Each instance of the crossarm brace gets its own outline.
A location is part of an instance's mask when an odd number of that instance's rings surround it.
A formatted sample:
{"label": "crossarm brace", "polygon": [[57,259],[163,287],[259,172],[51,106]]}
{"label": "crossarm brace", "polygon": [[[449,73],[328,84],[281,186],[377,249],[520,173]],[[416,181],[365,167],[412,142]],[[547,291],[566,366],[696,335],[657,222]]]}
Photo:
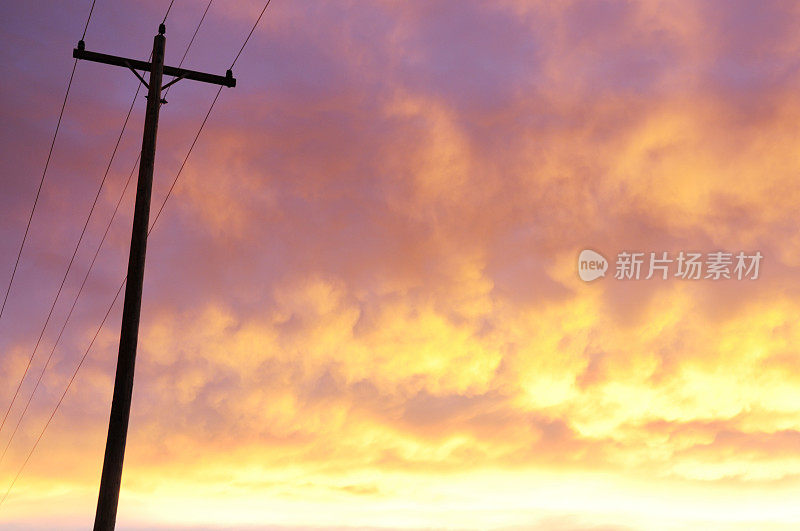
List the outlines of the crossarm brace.
{"label": "crossarm brace", "polygon": [[170,81],[164,85],[162,86],[162,90],[166,89],[172,85],[185,78],[185,76],[179,76]]}
{"label": "crossarm brace", "polygon": [[139,73],[132,67],[128,61],[126,61],[126,65],[134,74],[141,82],[147,89],[149,89],[149,85]]}

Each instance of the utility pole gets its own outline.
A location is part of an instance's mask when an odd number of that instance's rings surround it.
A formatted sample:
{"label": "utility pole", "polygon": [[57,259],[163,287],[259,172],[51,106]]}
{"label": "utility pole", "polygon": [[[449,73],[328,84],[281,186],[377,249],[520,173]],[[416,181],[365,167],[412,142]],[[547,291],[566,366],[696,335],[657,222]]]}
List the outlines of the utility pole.
{"label": "utility pole", "polygon": [[[124,301],[119,349],[112,404],[94,527],[94,531],[113,531],[115,527],[133,386],[143,283],[157,132],[160,105],[167,102],[161,99],[161,90],[183,79],[190,79],[234,88],[236,82],[229,69],[224,77],[164,65],[165,37],[165,25],[161,24],[153,42],[152,62],[147,62],[86,51],[84,41],[80,41],[73,53],[74,58],[129,68],[148,89],[147,102],[132,233]],[[173,80],[162,86],[162,75],[174,76]],[[149,84],[137,71],[150,72]]]}

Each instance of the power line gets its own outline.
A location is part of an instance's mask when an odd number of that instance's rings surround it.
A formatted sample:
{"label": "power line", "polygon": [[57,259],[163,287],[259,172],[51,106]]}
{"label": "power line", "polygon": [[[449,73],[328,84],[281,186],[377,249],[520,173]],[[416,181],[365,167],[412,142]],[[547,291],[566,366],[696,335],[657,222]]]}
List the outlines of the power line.
{"label": "power line", "polygon": [[92,14],[95,6],[96,0],[93,0],[90,8],[89,15],[88,15],[82,35],[81,39],[82,41],[85,37]]}
{"label": "power line", "polygon": [[[220,86],[204,118],[198,131],[193,140],[176,176],[173,181],[151,225],[150,231],[151,233],[156,223],[162,212],[164,207],[174,188],[202,131],[221,93],[223,87]],[[241,48],[240,48],[233,61],[230,68],[232,70],[239,58],[242,52],[249,41],[271,1],[267,0],[256,21],[247,36]]]}
{"label": "power line", "polygon": [[[27,455],[24,461],[2,499],[0,499],[0,507],[3,504],[14,485],[24,469],[42,438],[46,429],[51,422],[64,399],[74,380],[88,353],[98,336],[113,307],[113,302],[104,316],[100,326],[91,341],[87,350],[72,375],[65,389],[51,414],[37,438],[32,448]],[[116,301],[124,285],[124,280],[118,289],[114,300]]]}
{"label": "power line", "polygon": [[271,1],[272,0],[268,0],[259,15],[255,23],[251,29],[244,42],[242,46],[236,55],[230,68],[232,69],[235,64],[238,60],[241,54],[260,21]]}
{"label": "power line", "polygon": [[[140,153],[128,178],[98,246],[69,311],[24,408],[4,449],[0,455],[1,464],[27,411],[46,371],[80,297],[124,196],[139,161]],[[1,431],[17,396],[46,328],[73,262],[110,169],[142,85],[138,84],[133,99],[129,108],[101,183],[82,231],[63,279],[44,326],[28,363],[25,373],[20,381],[10,405],[0,426]],[[178,67],[183,64],[211,5],[214,0],[209,0],[204,12],[188,44]]]}
{"label": "power line", "polygon": [[[85,222],[58,291],[48,314],[28,363],[29,368],[39,346],[72,266],[101,193],[124,133],[141,87],[140,83],[137,88],[132,102],[125,117],[121,130],[118,136],[109,161]],[[55,349],[55,344],[45,363],[33,389],[8,441],[0,457],[1,464],[21,423],[54,353]],[[20,381],[11,403],[0,426],[1,431],[10,410],[13,405],[23,381],[27,373],[27,368],[25,373]],[[67,318],[71,315],[77,301],[76,296]],[[82,290],[88,276],[88,270],[79,292]],[[60,339],[66,325],[60,331],[58,338]]]}
{"label": "power line", "polygon": [[195,145],[221,93],[223,87],[220,86],[200,126],[180,167],[178,172],[171,185],[154,218],[149,230],[148,235],[153,229],[162,212],[165,205],[177,183],[179,177],[182,172]]}
{"label": "power line", "polygon": [[[181,67],[186,58],[191,47],[208,12],[212,4],[213,0],[209,0],[209,1],[203,13],[193,34],[179,63],[179,68]],[[171,87],[167,87],[165,94],[168,93]]]}
{"label": "power line", "polygon": [[[40,344],[67,279],[70,272],[96,206],[109,172],[131,114],[135,101],[135,97],[126,116],[121,130],[118,136],[110,158],[83,226],[67,267],[52,303],[33,350],[30,356],[24,372],[17,386],[16,390],[0,424],[0,431],[2,431],[10,411],[14,404]],[[139,87],[137,87],[136,95],[138,95]],[[0,463],[2,460],[2,456],[0,456]],[[2,455],[5,456],[5,450]]]}
{"label": "power line", "polygon": [[21,257],[22,251],[26,242],[32,220],[38,201],[51,158],[54,146],[58,133],[75,72],[77,63],[77,58],[73,65],[64,99],[62,103],[54,135],[50,147],[42,175],[37,190],[32,208],[27,222],[22,241],[20,245],[12,272],[4,297],[2,305],[0,308],[0,318],[2,317]]}
{"label": "power line", "polygon": [[[23,238],[18,251],[7,288],[0,309],[0,319],[1,319],[14,281],[24,247],[29,233],[32,220],[34,215],[49,166],[60,127],[76,69],[77,63],[77,59],[75,59],[70,75],[66,91],[59,113],[56,126],[50,146],[43,171],[37,189],[33,205],[24,232]],[[6,412],[0,425],[0,430],[2,430],[11,408],[18,394],[21,385],[30,367],[32,358],[29,360],[19,385],[16,390],[11,404]],[[93,0],[86,22],[83,33],[84,38],[94,9],[95,1]]]}
{"label": "power line", "polygon": [[[43,185],[49,166],[57,136],[59,131],[77,65],[77,58],[73,64],[64,98],[60,110],[56,126],[46,160],[42,175],[40,179],[32,208],[24,232],[23,238],[18,251],[7,288],[0,309],[0,318],[1,320],[9,296],[27,238]],[[82,39],[84,38],[94,10],[96,0],[93,0],[90,9],[84,28]]]}
{"label": "power line", "polygon": [[[0,502],[0,507],[4,502],[42,439],[45,432],[58,410],[97,338],[121,293],[127,279],[125,278],[118,289],[98,328],[70,378],[64,391],[23,462]],[[207,112],[173,181],[148,231],[148,235],[152,232],[159,217],[176,184],[201,133],[217,101],[221,91],[221,86],[215,96]],[[246,38],[242,47],[237,54],[231,66],[234,66],[261,19],[271,0],[268,0],[264,8]]]}
{"label": "power line", "polygon": [[174,0],[171,0],[166,12],[162,21],[162,25],[163,24],[165,23],[167,18],[174,3]]}

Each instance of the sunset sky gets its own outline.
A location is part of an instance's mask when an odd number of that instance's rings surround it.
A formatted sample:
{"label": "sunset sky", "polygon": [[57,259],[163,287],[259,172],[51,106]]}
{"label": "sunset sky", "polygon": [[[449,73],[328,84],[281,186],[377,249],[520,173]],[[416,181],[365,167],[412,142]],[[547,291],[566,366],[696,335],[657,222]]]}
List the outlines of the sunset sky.
{"label": "sunset sky", "polygon": [[[617,531],[675,529],[800,529],[800,5],[790,1],[461,1],[273,0],[233,70],[239,84],[223,91],[149,239],[133,401],[117,529],[469,529]],[[11,402],[70,258],[139,81],[124,68],[80,61],[46,178],[0,327],[0,416]],[[0,4],[0,297],[5,293],[42,171],[91,1],[31,1]],[[0,508],[0,529],[88,529],[94,519],[119,340],[120,297],[36,450]],[[125,275],[135,193],[130,186],[52,361],[0,465],[0,498],[11,484],[86,350]],[[145,103],[141,91],[67,282],[0,437],[4,449],[50,352],[140,150]],[[615,280],[614,259],[621,252],[759,252],[764,256],[757,280]],[[175,85],[161,110],[151,220],[173,181],[217,89],[186,79]],[[146,60],[168,0],[97,1],[85,38],[85,49]],[[264,5],[262,0],[214,0],[183,65],[224,75]],[[166,63],[177,67],[208,1],[176,0],[166,22]],[[611,262],[605,278],[583,283],[576,262],[582,249],[598,250]]]}

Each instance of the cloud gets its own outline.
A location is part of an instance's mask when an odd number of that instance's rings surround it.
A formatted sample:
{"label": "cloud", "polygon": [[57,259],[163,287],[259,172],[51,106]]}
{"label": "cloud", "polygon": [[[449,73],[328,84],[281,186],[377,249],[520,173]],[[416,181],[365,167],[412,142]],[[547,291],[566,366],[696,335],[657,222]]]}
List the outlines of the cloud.
{"label": "cloud", "polygon": [[[480,528],[651,529],[660,525],[730,528],[793,525],[800,517],[785,500],[797,480],[797,267],[800,245],[795,233],[798,106],[794,102],[797,9],[787,4],[638,2],[438,2],[418,3],[275,4],[237,66],[238,88],[224,92],[150,240],[135,389],[121,508],[125,525],[359,526]],[[69,112],[6,321],[2,322],[1,398],[9,400],[72,244],[105,161],[98,154],[116,131],[129,86],[119,85],[90,112]],[[58,513],[82,523],[93,507],[104,441],[120,315],[117,308],[7,505],[9,521],[46,525],[36,504],[47,498]],[[31,89],[3,88],[2,113],[9,121],[4,137],[3,256],[13,257],[40,161],[31,146],[46,145],[51,114],[17,109],[57,107],[61,87],[14,64]],[[124,274],[131,204],[129,195],[82,303],[0,476],[9,482],[44,422]],[[574,260],[583,248],[597,249],[612,261],[617,251],[761,251],[765,257],[759,281],[616,281],[580,282]],[[212,93],[180,84],[162,113],[153,210],[167,191]],[[213,12],[192,59],[217,70],[260,5],[248,3]],[[60,320],[131,166],[137,146],[130,140],[113,171],[57,315]],[[75,105],[102,97],[84,78],[75,88]],[[170,43],[190,36],[191,26],[173,25]],[[99,24],[97,42],[115,36]],[[120,50],[139,42],[120,35]],[[55,333],[49,328],[43,350],[48,353]],[[31,370],[37,375],[44,360],[40,352]]]}

